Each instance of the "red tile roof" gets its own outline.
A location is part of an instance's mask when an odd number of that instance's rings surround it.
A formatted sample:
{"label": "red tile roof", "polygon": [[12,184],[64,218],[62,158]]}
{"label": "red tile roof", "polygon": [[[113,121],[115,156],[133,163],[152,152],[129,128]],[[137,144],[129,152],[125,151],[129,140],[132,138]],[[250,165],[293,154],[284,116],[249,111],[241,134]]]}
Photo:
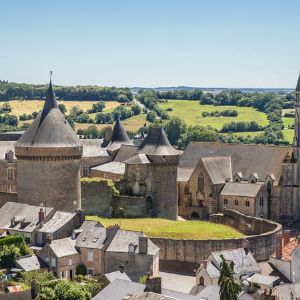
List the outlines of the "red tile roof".
{"label": "red tile roof", "polygon": [[298,239],[294,238],[293,237],[286,245],[282,247],[282,259],[285,260],[291,260],[291,256],[294,251],[298,245]]}

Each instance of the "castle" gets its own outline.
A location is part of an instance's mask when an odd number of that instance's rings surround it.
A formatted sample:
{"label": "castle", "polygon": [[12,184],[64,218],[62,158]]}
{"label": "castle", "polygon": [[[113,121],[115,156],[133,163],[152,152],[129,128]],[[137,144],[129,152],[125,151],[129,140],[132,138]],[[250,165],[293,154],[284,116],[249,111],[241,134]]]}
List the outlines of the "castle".
{"label": "castle", "polygon": [[[163,128],[153,128],[146,137],[142,136],[138,142],[130,140],[120,120],[116,121],[113,129],[106,128],[104,139],[78,139],[58,108],[51,81],[43,110],[20,138],[16,136],[0,135],[0,205],[8,201],[15,201],[36,205],[44,204],[65,211],[83,210],[108,217],[160,217],[176,219],[178,214],[188,218],[207,218],[209,214],[216,213],[225,209],[234,209],[248,215],[289,223],[300,220],[300,75],[296,89],[294,142],[292,147],[263,145],[227,144],[204,142],[191,142],[182,155],[171,146]],[[79,177],[91,178],[85,181]]]}

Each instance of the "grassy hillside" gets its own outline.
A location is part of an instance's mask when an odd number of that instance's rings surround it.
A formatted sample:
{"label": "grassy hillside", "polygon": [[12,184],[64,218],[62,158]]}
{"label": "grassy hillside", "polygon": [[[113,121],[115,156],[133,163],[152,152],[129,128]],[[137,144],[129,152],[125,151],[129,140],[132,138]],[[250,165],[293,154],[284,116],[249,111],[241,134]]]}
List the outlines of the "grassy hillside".
{"label": "grassy hillside", "polygon": [[115,218],[111,219],[105,218],[101,218],[94,216],[87,216],[86,219],[91,220],[97,220],[106,227],[115,224],[119,224],[122,229],[125,229],[138,231],[142,231],[150,237],[164,237],[169,238],[192,239],[221,239],[242,237],[242,234],[233,228],[222,224],[217,224],[204,221],[175,221],[155,218],[137,219],[121,219]]}
{"label": "grassy hillside", "polygon": [[[171,108],[173,110],[168,112],[170,115],[174,115],[179,117],[183,119],[189,125],[201,125],[205,126],[209,125],[217,129],[221,129],[223,125],[232,121],[238,121],[236,122],[245,121],[255,121],[262,125],[267,125],[268,123],[267,117],[265,113],[260,112],[250,107],[224,106],[200,105],[198,101],[176,100],[169,100],[168,102],[162,103],[158,105],[163,109]],[[232,110],[238,110],[238,117],[207,117],[203,118],[202,115],[203,112],[207,112],[217,111]]]}

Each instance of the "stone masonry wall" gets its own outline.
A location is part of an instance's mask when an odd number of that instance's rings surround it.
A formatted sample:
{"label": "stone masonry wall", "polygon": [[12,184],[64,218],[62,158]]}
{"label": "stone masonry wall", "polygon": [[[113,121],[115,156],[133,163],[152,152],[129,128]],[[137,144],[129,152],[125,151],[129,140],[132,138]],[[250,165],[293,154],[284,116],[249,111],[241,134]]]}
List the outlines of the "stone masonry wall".
{"label": "stone masonry wall", "polygon": [[160,249],[160,260],[176,260],[194,263],[199,263],[204,259],[208,257],[212,251],[217,251],[242,247],[244,239],[250,240],[250,250],[258,261],[263,261],[268,260],[270,256],[275,250],[275,245],[276,234],[282,230],[282,226],[280,224],[267,220],[247,216],[235,211],[225,210],[224,214],[211,215],[211,222],[220,223],[237,228],[247,236],[243,238],[238,238],[218,240],[179,240],[163,238],[150,238]]}
{"label": "stone masonry wall", "polygon": [[0,207],[1,207],[7,202],[17,202],[17,193],[12,193],[0,192]]}
{"label": "stone masonry wall", "polygon": [[114,195],[113,198],[113,216],[116,217],[126,217],[124,218],[133,217],[147,217],[147,209],[146,198],[141,196],[141,197],[134,196],[120,195]]}

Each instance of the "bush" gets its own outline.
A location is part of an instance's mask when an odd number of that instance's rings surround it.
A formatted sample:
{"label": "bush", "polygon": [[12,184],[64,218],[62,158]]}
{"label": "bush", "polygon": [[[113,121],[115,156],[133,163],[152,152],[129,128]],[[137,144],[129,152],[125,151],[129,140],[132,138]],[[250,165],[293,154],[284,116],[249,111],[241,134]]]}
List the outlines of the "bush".
{"label": "bush", "polygon": [[87,268],[82,264],[81,264],[77,266],[76,269],[76,275],[80,275],[84,276],[87,275]]}

